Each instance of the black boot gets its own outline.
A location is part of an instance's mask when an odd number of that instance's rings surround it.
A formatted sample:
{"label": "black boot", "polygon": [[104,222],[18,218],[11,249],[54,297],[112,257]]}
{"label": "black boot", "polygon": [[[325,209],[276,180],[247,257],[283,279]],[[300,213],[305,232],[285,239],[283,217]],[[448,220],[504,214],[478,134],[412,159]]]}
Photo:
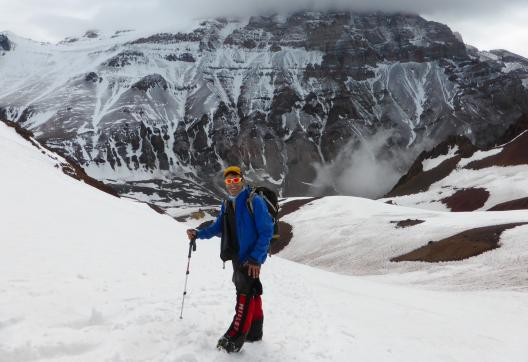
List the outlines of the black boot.
{"label": "black boot", "polygon": [[247,336],[246,337],[246,342],[253,342],[262,340],[263,334],[263,319],[259,320],[254,320],[251,325],[250,329]]}
{"label": "black boot", "polygon": [[239,352],[243,345],[245,340],[244,335],[242,335],[236,338],[233,338],[226,335],[223,335],[219,340],[217,344],[217,349],[222,350],[224,350],[229,353],[235,352]]}

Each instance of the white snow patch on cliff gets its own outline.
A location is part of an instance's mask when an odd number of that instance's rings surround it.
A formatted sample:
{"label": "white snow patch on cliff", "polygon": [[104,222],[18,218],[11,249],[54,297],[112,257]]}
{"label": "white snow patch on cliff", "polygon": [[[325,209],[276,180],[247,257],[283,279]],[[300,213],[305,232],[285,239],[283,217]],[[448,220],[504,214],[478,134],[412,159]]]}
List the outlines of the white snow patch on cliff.
{"label": "white snow patch on cliff", "polygon": [[441,155],[435,158],[431,159],[425,159],[422,161],[422,165],[423,169],[424,172],[432,169],[436,167],[446,160],[447,160],[455,156],[455,155],[458,150],[458,146],[456,145],[453,147],[451,147],[446,155]]}

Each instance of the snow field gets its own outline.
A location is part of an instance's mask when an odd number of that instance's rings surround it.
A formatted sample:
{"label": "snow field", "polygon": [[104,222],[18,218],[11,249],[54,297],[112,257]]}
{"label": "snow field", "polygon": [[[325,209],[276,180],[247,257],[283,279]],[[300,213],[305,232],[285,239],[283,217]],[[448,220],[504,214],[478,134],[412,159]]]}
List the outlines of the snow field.
{"label": "snow field", "polygon": [[[424,245],[429,241],[436,241],[473,228],[509,223],[528,222],[528,210],[490,212],[443,212],[391,205],[382,202],[360,198],[336,196],[313,201],[293,213],[285,216],[282,220],[292,225],[294,235],[288,247],[280,254],[283,258],[342,274],[389,277],[393,282],[419,284],[423,286],[452,290],[483,289],[504,289],[528,291],[528,250],[524,241],[528,232],[528,225],[507,230],[501,235],[500,248],[460,262],[425,263],[415,262],[390,262],[391,258],[407,253]],[[425,221],[420,224],[404,228],[396,228],[396,222],[408,219]]]}
{"label": "snow field", "polygon": [[[0,361],[226,361],[250,359],[254,361],[494,361],[525,361],[528,354],[523,337],[528,333],[528,295],[523,292],[493,290],[471,292],[426,290],[412,286],[403,286],[388,279],[373,281],[366,277],[340,275],[299,264],[274,256],[263,267],[265,334],[263,342],[246,344],[239,356],[217,352],[214,345],[232,318],[235,294],[229,264],[224,271],[218,257],[218,239],[198,241],[198,251],[193,255],[183,320],[179,318],[188,247],[184,232],[187,227],[138,203],[112,197],[68,177],[53,166],[53,162],[0,123],[0,198],[2,205],[0,212]],[[387,205],[382,204],[377,212],[372,203],[371,217],[375,218]]]}

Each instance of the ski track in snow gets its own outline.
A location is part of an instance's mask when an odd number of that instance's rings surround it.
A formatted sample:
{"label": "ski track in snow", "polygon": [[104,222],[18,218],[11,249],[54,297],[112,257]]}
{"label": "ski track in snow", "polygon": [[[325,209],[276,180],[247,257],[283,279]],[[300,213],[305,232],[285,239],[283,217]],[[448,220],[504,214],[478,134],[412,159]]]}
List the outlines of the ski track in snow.
{"label": "ski track in snow", "polygon": [[[264,264],[263,273],[264,341],[245,345],[240,354],[230,355],[215,350],[216,341],[229,325],[234,311],[235,291],[231,281],[231,265],[223,270],[218,255],[219,238],[200,240],[191,262],[183,319],[179,319],[187,260],[188,243],[183,233],[187,226],[154,212],[145,205],[112,197],[66,176],[53,166],[57,162],[43,154],[0,123],[0,167],[4,170],[0,182],[0,198],[3,203],[0,214],[0,362],[48,361],[293,361],[515,361],[526,361],[528,350],[524,339],[528,332],[528,293],[503,290],[469,291],[429,290],[402,283],[406,276],[395,273],[382,278],[347,276],[321,270],[273,256]],[[518,228],[509,233],[520,241],[523,235]],[[389,205],[381,204],[379,212]]]}

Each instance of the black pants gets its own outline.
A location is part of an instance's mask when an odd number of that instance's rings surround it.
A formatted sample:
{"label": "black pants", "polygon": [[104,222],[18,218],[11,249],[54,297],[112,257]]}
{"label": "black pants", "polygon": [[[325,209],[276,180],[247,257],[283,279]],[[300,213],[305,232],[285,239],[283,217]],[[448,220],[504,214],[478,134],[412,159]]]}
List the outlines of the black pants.
{"label": "black pants", "polygon": [[262,338],[263,317],[262,302],[261,296],[263,291],[261,282],[259,278],[253,278],[248,275],[248,268],[241,265],[233,261],[233,275],[232,280],[236,287],[237,295],[235,309],[235,315],[226,335],[233,339],[237,339],[239,344],[242,344],[248,335],[252,339],[258,339]]}
{"label": "black pants", "polygon": [[253,295],[252,296],[262,295],[263,291],[261,282],[259,278],[253,278],[248,275],[248,267],[242,265],[237,262],[233,261],[233,273],[232,280],[235,286],[237,294]]}

